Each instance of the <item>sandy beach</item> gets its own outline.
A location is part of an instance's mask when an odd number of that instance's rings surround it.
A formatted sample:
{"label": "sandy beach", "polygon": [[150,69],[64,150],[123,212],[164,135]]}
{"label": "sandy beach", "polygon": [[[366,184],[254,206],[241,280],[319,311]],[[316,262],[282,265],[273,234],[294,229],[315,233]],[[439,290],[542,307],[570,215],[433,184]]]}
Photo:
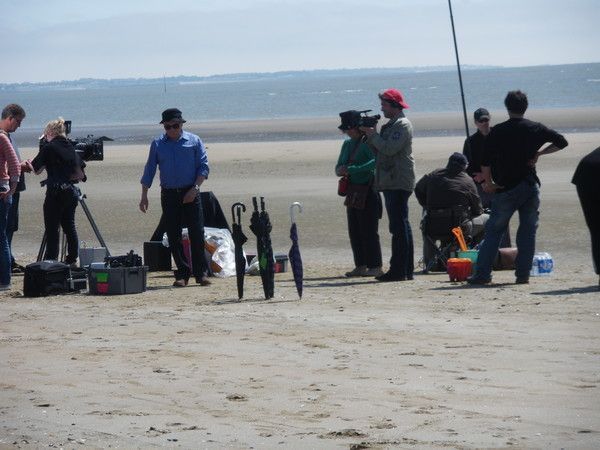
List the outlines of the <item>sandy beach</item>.
{"label": "sandy beach", "polygon": [[[234,278],[216,279],[210,287],[171,288],[171,273],[150,273],[146,293],[107,297],[78,294],[34,299],[22,297],[22,275],[13,278],[13,291],[0,294],[0,448],[148,448],[159,447],[204,448],[596,448],[600,439],[600,294],[591,261],[589,236],[571,178],[578,160],[600,144],[600,132],[565,133],[570,145],[564,151],[541,158],[537,167],[542,181],[537,250],[552,253],[556,269],[550,277],[533,277],[529,285],[515,285],[512,271],[495,272],[493,286],[478,288],[450,282],[445,274],[419,275],[411,282],[379,283],[371,279],[347,280],[342,274],[353,266],[342,201],[335,193],[337,179],[333,172],[343,136],[310,140],[206,139],[212,173],[202,189],[215,193],[229,220],[231,203],[242,201],[250,208],[252,195],[263,195],[272,219],[274,252],[289,251],[289,204],[299,200],[305,209],[297,218],[305,270],[305,295],[299,301],[290,272],[276,275],[275,298],[264,302],[259,277],[246,277],[246,297],[238,302]],[[140,190],[139,180],[148,150],[148,144],[116,145],[106,144],[104,162],[89,162],[86,201],[112,253],[141,252],[160,218],[158,180],[150,191],[150,211],[144,215],[138,209]],[[14,255],[22,265],[35,260],[43,231],[42,216],[43,190],[37,184],[42,178],[31,175],[21,199],[20,228],[13,241]],[[420,136],[412,143],[418,176],[444,165],[450,153],[462,150],[462,136]],[[409,203],[416,261],[421,258],[420,209],[413,195]],[[245,132],[287,135],[291,123],[263,122],[243,128]],[[97,244],[80,208],[77,213],[79,240]],[[386,214],[379,225],[385,266],[391,253]],[[585,110],[567,118],[569,128],[592,128]],[[295,123],[303,137],[324,125],[314,119]],[[533,110],[531,116],[556,126],[563,116],[559,113],[537,116]],[[243,217],[251,251],[256,243],[248,228],[250,212]],[[239,124],[228,124],[221,133],[233,136]],[[448,124],[439,118],[434,130],[443,132]],[[35,156],[35,148],[22,148],[25,157]]]}

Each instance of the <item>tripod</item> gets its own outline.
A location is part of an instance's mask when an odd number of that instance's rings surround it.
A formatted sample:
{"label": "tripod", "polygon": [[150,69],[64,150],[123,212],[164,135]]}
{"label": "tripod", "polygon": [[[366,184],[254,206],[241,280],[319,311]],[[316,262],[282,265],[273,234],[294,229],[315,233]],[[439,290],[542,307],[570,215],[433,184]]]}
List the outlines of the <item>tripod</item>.
{"label": "tripod", "polygon": [[[78,200],[101,246],[105,248],[107,256],[111,256],[110,252],[90,211],[85,201],[86,195],[82,193],[78,186],[73,185],[73,188],[77,194]],[[38,262],[42,260],[47,244],[47,236],[45,231],[37,257]],[[64,260],[67,245],[66,238],[63,231],[61,241],[62,242],[60,256],[61,260]]]}

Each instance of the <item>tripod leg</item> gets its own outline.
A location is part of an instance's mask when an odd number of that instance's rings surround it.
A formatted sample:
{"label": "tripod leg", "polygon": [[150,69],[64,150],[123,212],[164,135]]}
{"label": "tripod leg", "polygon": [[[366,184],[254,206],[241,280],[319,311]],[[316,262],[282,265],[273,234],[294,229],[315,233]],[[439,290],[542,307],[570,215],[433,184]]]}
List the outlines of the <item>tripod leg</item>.
{"label": "tripod leg", "polygon": [[42,261],[46,247],[47,241],[47,236],[45,232],[44,233],[40,247],[36,260],[37,262]]}
{"label": "tripod leg", "polygon": [[86,204],[84,198],[80,194],[79,201],[94,232],[96,236],[102,247],[106,248],[107,256],[111,256],[110,252],[101,234],[99,229],[96,224],[89,209]]}
{"label": "tripod leg", "polygon": [[67,241],[65,233],[64,234],[64,230],[61,234],[61,244],[60,261],[64,262],[65,261],[67,245]]}

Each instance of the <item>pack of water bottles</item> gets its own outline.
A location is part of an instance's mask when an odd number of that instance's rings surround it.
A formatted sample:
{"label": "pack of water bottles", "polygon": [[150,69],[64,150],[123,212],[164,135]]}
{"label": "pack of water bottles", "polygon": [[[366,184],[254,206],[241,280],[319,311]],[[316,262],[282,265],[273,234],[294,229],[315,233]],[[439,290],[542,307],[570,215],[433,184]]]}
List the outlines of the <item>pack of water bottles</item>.
{"label": "pack of water bottles", "polygon": [[549,253],[545,252],[539,252],[534,255],[532,266],[530,273],[531,276],[547,276],[551,274],[553,270],[554,264],[552,257]]}

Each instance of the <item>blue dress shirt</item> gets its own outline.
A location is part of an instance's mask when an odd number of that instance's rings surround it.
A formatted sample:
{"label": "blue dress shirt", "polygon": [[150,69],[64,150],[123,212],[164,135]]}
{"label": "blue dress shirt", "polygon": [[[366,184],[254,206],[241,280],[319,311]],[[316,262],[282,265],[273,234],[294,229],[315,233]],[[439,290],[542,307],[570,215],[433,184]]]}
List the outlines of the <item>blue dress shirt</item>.
{"label": "blue dress shirt", "polygon": [[208,177],[209,171],[208,160],[205,148],[201,140],[198,136],[183,130],[181,136],[177,141],[170,140],[164,133],[152,142],[147,162],[141,180],[141,184],[150,188],[158,166],[160,170],[160,184],[162,188],[171,189],[188,187],[195,184],[198,176]]}

